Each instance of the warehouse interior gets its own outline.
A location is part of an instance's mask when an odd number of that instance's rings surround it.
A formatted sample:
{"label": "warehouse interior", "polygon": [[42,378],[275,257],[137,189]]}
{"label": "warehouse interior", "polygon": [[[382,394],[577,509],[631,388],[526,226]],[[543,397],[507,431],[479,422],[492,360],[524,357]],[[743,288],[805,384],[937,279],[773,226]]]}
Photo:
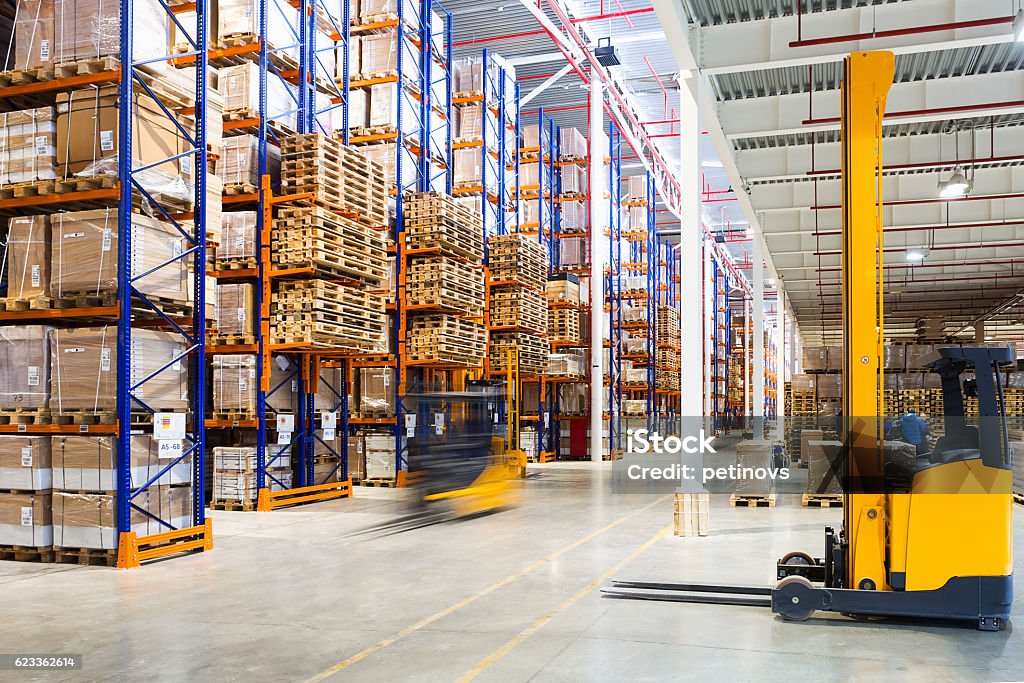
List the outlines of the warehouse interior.
{"label": "warehouse interior", "polygon": [[[1012,587],[1024,514],[1024,63],[1024,5],[1012,0],[8,0],[0,12],[0,236],[0,602],[6,607],[0,669],[14,680],[634,680],[860,678],[999,681],[1024,679],[1024,643]],[[651,435],[700,448],[651,453]]]}

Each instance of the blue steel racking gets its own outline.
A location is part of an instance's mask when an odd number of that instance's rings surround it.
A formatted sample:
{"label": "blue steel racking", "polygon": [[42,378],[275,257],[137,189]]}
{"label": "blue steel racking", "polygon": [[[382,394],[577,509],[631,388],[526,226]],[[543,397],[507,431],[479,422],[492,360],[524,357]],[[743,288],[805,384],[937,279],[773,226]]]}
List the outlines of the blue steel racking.
{"label": "blue steel racking", "polygon": [[[205,295],[203,278],[198,274],[193,281],[191,315],[173,313],[143,293],[141,280],[190,261],[194,273],[203,273],[206,260],[206,63],[208,6],[205,0],[196,2],[197,29],[189,32],[175,16],[175,10],[161,3],[161,7],[198,55],[193,106],[183,107],[179,96],[165,103],[145,70],[151,65],[172,60],[171,54],[142,60],[135,59],[133,2],[120,0],[120,61],[116,69],[1,88],[0,94],[10,105],[31,107],[33,99],[100,83],[118,84],[119,150],[132,150],[134,95],[151,100],[186,142],[184,151],[156,162],[136,165],[130,154],[117,154],[117,186],[109,188],[0,200],[0,209],[29,214],[74,210],[85,202],[92,206],[116,206],[118,212],[117,299],[115,305],[3,312],[0,317],[2,323],[55,322],[76,326],[116,321],[116,420],[113,425],[13,424],[0,426],[0,432],[26,434],[116,435],[117,565],[122,568],[138,567],[141,562],[187,551],[212,549],[212,525],[204,509],[205,433],[202,418],[205,402]],[[163,371],[182,363],[191,365],[192,421],[186,420],[184,439],[177,439],[180,449],[167,449],[173,454],[156,475],[143,482],[133,480],[131,470],[131,437],[140,428],[133,421],[153,426],[168,420],[143,400],[145,386]],[[186,241],[181,253],[141,273],[135,272],[136,232],[132,225],[133,206],[148,202],[160,219],[169,222]],[[133,502],[159,482],[174,466],[191,458],[192,495],[189,527],[179,528]],[[183,349],[150,375],[138,379],[133,371],[133,331],[141,326],[163,328],[181,337]],[[174,161],[192,170],[192,212],[156,199],[147,188],[146,171]],[[131,530],[133,511],[146,516],[166,531],[141,537]],[[178,121],[177,114],[195,117],[195,130],[191,133]]]}
{"label": "blue steel racking", "polygon": [[659,408],[657,390],[657,328],[660,281],[660,241],[658,237],[655,205],[656,197],[656,189],[653,174],[647,173],[646,202],[647,238],[645,247],[646,259],[646,344],[647,384],[646,393],[648,420],[648,429],[655,430],[659,429],[658,420]]}
{"label": "blue steel racking", "polygon": [[608,247],[609,263],[605,289],[609,320],[608,363],[608,416],[609,448],[613,455],[622,448],[622,360],[623,350],[622,309],[623,301],[622,262],[621,253],[622,245],[621,212],[622,208],[621,175],[621,134],[613,122],[609,122],[609,218]]}

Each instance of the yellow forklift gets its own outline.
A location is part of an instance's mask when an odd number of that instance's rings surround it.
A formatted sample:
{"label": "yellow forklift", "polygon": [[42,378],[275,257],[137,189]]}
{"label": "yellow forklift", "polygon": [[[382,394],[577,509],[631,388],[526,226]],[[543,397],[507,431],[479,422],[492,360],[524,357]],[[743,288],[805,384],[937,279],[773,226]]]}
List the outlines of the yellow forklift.
{"label": "yellow forklift", "polygon": [[[838,532],[826,526],[824,558],[814,558],[802,552],[790,553],[777,562],[777,583],[774,588],[618,581],[605,593],[622,598],[764,606],[788,620],[804,620],[819,610],[861,617],[903,617],[974,622],[979,630],[1000,630],[1009,618],[1012,600],[1012,475],[999,368],[1016,361],[1009,347],[956,347],[938,349],[926,365],[941,377],[944,411],[944,433],[931,452],[914,458],[887,458],[884,431],[882,288],[883,263],[881,133],[886,97],[894,77],[894,56],[889,52],[855,53],[846,58],[842,92],[843,208],[842,290],[844,322],[843,416],[840,438],[844,441],[844,457],[834,467],[843,484],[843,523]],[[961,379],[966,370],[974,373],[979,412],[977,424],[969,424],[965,415]]]}

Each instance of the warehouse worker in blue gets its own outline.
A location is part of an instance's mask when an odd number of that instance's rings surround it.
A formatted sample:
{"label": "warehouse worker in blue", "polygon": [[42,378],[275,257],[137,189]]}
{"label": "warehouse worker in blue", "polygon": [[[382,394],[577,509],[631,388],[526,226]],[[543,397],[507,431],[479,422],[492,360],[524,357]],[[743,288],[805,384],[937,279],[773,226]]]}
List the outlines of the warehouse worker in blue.
{"label": "warehouse worker in blue", "polygon": [[902,440],[916,447],[916,451],[919,456],[930,451],[930,445],[928,439],[931,433],[926,421],[916,415],[915,410],[911,409],[896,422],[894,426],[898,426],[902,436]]}

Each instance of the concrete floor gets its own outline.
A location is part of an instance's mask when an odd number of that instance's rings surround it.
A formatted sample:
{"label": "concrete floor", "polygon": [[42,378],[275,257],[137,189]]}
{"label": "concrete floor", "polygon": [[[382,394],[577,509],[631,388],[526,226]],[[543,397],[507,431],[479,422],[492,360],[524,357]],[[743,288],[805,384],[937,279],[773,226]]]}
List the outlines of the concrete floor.
{"label": "concrete floor", "polygon": [[[970,628],[863,622],[827,616],[796,624],[776,620],[766,609],[623,601],[600,598],[599,588],[613,578],[770,584],[776,558],[791,548],[819,552],[824,524],[838,522],[840,510],[805,509],[788,496],[774,509],[729,509],[726,497],[714,496],[711,537],[682,540],[671,535],[672,497],[611,495],[606,489],[607,465],[559,463],[531,468],[521,505],[503,513],[386,536],[351,536],[359,530],[401,514],[404,491],[358,488],[354,499],[271,513],[214,513],[215,551],[128,571],[0,562],[0,652],[84,653],[84,671],[32,676],[0,671],[0,680],[389,681],[447,681],[475,675],[484,681],[675,680],[851,680],[1003,681],[1024,679],[1024,596],[1013,610],[1018,624],[998,633],[981,633]],[[1016,544],[1022,541],[1024,509],[1016,508]]]}

